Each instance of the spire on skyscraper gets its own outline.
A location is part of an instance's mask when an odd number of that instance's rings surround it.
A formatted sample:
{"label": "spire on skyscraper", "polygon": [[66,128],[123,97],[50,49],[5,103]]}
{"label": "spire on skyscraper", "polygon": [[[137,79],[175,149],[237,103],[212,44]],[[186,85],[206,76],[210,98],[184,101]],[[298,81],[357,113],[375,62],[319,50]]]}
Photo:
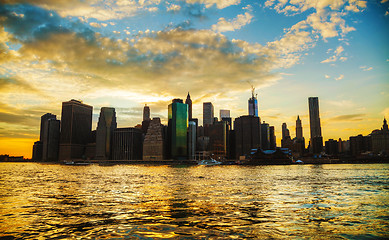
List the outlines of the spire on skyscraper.
{"label": "spire on skyscraper", "polygon": [[188,91],[187,97],[185,101],[185,104],[189,105],[188,106],[188,118],[190,122],[192,119],[192,100],[191,100],[189,92]]}

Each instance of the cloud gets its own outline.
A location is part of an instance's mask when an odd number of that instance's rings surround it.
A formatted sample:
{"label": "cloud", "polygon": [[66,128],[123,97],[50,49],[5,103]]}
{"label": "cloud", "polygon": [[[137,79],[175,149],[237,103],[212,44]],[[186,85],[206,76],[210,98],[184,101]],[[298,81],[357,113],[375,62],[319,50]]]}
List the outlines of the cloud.
{"label": "cloud", "polygon": [[366,114],[349,114],[345,115],[341,115],[334,117],[328,120],[333,122],[348,121],[362,121]]}
{"label": "cloud", "polygon": [[334,79],[337,81],[342,80],[344,77],[344,75],[342,74],[338,77]]}
{"label": "cloud", "polygon": [[239,14],[236,18],[231,21],[224,20],[226,19],[224,18],[219,18],[218,23],[214,25],[212,25],[212,30],[216,31],[217,32],[222,32],[233,31],[237,29],[242,29],[240,28],[250,23],[253,17],[254,16],[247,12],[244,14]]}
{"label": "cloud", "polygon": [[89,22],[89,25],[96,28],[100,28],[102,26],[100,24],[95,22],[91,22],[90,24]]}
{"label": "cloud", "polygon": [[337,58],[336,56],[333,56],[329,57],[329,58],[322,61],[321,62],[321,63],[325,63],[334,62],[338,59]]}
{"label": "cloud", "polygon": [[181,6],[179,5],[174,4],[170,4],[167,8],[167,11],[171,11],[176,12],[180,10],[181,10]]}
{"label": "cloud", "polygon": [[191,4],[198,3],[203,4],[207,7],[205,8],[209,8],[215,5],[218,9],[222,9],[230,6],[239,4],[240,2],[240,0],[184,0],[188,3]]}
{"label": "cloud", "polygon": [[344,48],[341,46],[337,47],[335,50],[329,49],[328,49],[327,53],[329,53],[333,51],[334,55],[322,61],[321,62],[321,63],[325,63],[336,62],[338,60],[342,61],[343,62],[347,60],[347,57],[339,57],[339,55],[340,55],[344,52]]}
{"label": "cloud", "polygon": [[326,80],[327,79],[331,78],[329,75],[325,75]]}
{"label": "cloud", "polygon": [[369,71],[373,70],[373,67],[364,66],[360,66],[360,70],[361,69],[364,71]]}

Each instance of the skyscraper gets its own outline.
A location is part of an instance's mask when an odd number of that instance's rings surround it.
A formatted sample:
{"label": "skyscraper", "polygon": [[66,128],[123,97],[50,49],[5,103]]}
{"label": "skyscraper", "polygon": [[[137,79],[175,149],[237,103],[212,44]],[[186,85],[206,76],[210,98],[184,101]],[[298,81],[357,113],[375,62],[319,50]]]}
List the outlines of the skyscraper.
{"label": "skyscraper", "polygon": [[191,160],[195,159],[196,146],[197,138],[196,133],[197,129],[196,124],[194,121],[189,121],[188,130],[188,159]]}
{"label": "skyscraper", "polygon": [[299,139],[303,139],[303,133],[302,124],[300,119],[298,115],[298,117],[296,121],[296,138]]}
{"label": "skyscraper", "polygon": [[203,105],[203,126],[205,126],[207,124],[213,124],[214,116],[214,108],[212,103],[210,102],[204,102]]}
{"label": "skyscraper", "polygon": [[242,116],[235,119],[234,123],[235,139],[235,149],[236,159],[239,159],[239,157],[250,153],[251,149],[260,148],[261,144],[261,126],[260,118],[255,116]]}
{"label": "skyscraper", "polygon": [[253,86],[252,91],[252,96],[248,101],[248,106],[249,114],[250,116],[254,116],[258,117],[258,106],[257,97],[255,96],[254,95],[255,88]]}
{"label": "skyscraper", "polygon": [[192,100],[191,100],[189,92],[188,91],[187,99],[186,97],[185,104],[189,105],[188,106],[188,120],[191,121],[192,119]]}
{"label": "skyscraper", "polygon": [[75,159],[79,159],[83,158],[85,151],[86,145],[90,138],[92,123],[92,115],[93,107],[82,103],[83,102],[72,99],[72,100],[62,103],[61,128],[60,144],[59,157],[60,160]]}
{"label": "skyscraper", "polygon": [[287,125],[288,124],[284,123],[282,125],[282,139],[287,139],[285,138],[290,137],[290,133],[288,127],[287,129]]}
{"label": "skyscraper", "polygon": [[170,147],[170,156],[174,159],[187,159],[187,139],[188,117],[188,105],[183,103],[183,99],[174,99],[168,107],[168,131]]}
{"label": "skyscraper", "polygon": [[47,120],[46,120],[44,124],[44,128],[43,132],[42,141],[43,145],[42,158],[43,161],[57,161],[58,159],[59,150],[60,126],[60,121],[55,118],[51,118]]}
{"label": "skyscraper", "polygon": [[150,110],[149,106],[145,105],[143,111],[143,121],[147,121],[150,120]]}
{"label": "skyscraper", "polygon": [[164,156],[164,147],[163,130],[163,126],[161,123],[160,118],[153,118],[150,122],[143,144],[143,160],[149,160],[158,161],[163,160]]}
{"label": "skyscraper", "polygon": [[274,126],[270,126],[269,128],[270,142],[270,149],[275,150],[276,148],[276,141],[275,130]]}
{"label": "skyscraper", "polygon": [[220,120],[222,120],[224,118],[230,118],[230,110],[221,109],[220,112]]}
{"label": "skyscraper", "polygon": [[322,152],[323,148],[323,142],[321,130],[319,111],[319,106],[318,97],[309,97],[309,107],[310,127],[310,137],[311,135],[310,144],[311,147],[310,150],[313,153],[318,153]]}
{"label": "skyscraper", "polygon": [[268,123],[264,123],[266,122],[264,120],[263,123],[261,125],[261,147],[263,150],[267,150],[270,149],[270,128]]}
{"label": "skyscraper", "polygon": [[98,125],[96,131],[96,153],[95,158],[98,159],[104,160],[111,159],[111,149],[112,141],[111,143],[113,131],[117,128],[116,115],[115,108],[106,107],[102,107],[101,110],[99,118]]}
{"label": "skyscraper", "polygon": [[142,160],[142,146],[143,148],[142,139],[142,130],[135,128],[117,128],[113,131],[112,142],[112,160]]}
{"label": "skyscraper", "polygon": [[43,136],[44,126],[45,122],[49,119],[56,119],[56,115],[49,113],[47,113],[41,116],[41,118],[40,136],[40,141],[43,141]]}

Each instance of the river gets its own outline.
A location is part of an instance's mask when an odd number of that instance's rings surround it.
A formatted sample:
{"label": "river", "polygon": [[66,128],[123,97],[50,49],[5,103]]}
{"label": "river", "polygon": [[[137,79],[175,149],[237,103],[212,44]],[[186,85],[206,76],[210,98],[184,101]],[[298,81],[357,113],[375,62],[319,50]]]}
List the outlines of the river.
{"label": "river", "polygon": [[0,239],[24,238],[28,239],[65,238],[168,239],[240,239],[245,238],[266,239],[389,239],[389,164],[353,164],[266,166],[164,166],[130,165],[98,166],[100,165],[74,166],[33,163],[0,163]]}

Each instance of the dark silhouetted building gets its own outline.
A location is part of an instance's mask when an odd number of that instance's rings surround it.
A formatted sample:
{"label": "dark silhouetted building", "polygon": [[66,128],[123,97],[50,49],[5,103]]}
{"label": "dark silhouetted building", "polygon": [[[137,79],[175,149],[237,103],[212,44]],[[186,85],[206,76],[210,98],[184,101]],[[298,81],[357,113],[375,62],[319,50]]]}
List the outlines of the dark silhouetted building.
{"label": "dark silhouetted building", "polygon": [[305,140],[303,136],[303,130],[301,121],[298,115],[296,122],[296,137],[293,141],[293,147],[292,151],[295,153],[298,153],[299,156],[301,156],[304,154],[305,150]]}
{"label": "dark silhouetted building", "polygon": [[161,123],[160,118],[153,118],[150,122],[143,144],[143,160],[148,161],[159,161],[164,159],[164,147],[163,130],[163,126]]}
{"label": "dark silhouetted building", "polygon": [[106,107],[102,107],[100,113],[98,124],[96,131],[96,153],[95,158],[99,160],[104,160],[111,159],[111,155],[112,137],[113,131],[117,128],[116,115],[115,108]]}
{"label": "dark silhouetted building", "polygon": [[59,160],[76,159],[80,159],[85,157],[85,149],[87,144],[90,139],[91,130],[92,122],[92,115],[93,107],[82,103],[83,102],[72,99],[72,100],[62,103],[61,128],[60,145],[59,156]]}
{"label": "dark silhouetted building", "polygon": [[186,97],[185,104],[189,105],[188,106],[188,120],[191,121],[192,121],[192,100],[191,100],[189,92],[188,91],[187,99]]}
{"label": "dark silhouetted building", "polygon": [[329,140],[325,142],[325,153],[332,156],[337,156],[339,152],[338,153],[339,148],[339,144],[337,140],[331,139],[329,139]]}
{"label": "dark silhouetted building", "polygon": [[195,159],[196,148],[197,140],[196,131],[197,133],[197,127],[195,122],[193,121],[189,121],[188,128],[188,159],[191,160]]}
{"label": "dark silhouetted building", "polygon": [[239,159],[240,156],[246,155],[250,153],[251,149],[255,149],[260,148],[261,144],[261,122],[259,117],[248,115],[250,116],[243,116],[236,118],[234,122],[235,140],[235,149],[236,159]]}
{"label": "dark silhouetted building", "polygon": [[266,122],[264,120],[263,123],[261,125],[261,147],[263,150],[267,150],[270,149],[270,128],[268,123],[264,123]]}
{"label": "dark silhouetted building", "polygon": [[270,148],[271,150],[275,150],[276,148],[276,141],[275,130],[274,126],[270,126],[269,128],[270,144]]}
{"label": "dark silhouetted building", "polygon": [[41,161],[42,159],[43,143],[40,141],[36,141],[35,143],[34,141],[33,149],[32,160],[35,161]]}
{"label": "dark silhouetted building", "polygon": [[187,139],[188,117],[188,105],[183,103],[182,99],[174,99],[168,107],[168,122],[170,145],[170,157],[174,159],[187,159]]}
{"label": "dark silhouetted building", "polygon": [[212,103],[210,102],[204,102],[203,105],[203,126],[205,126],[207,124],[213,124],[214,118],[214,108]]}
{"label": "dark silhouetted building", "polygon": [[151,120],[150,119],[150,110],[149,106],[145,105],[143,111],[143,121]]}
{"label": "dark silhouetted building", "polygon": [[112,142],[112,160],[142,160],[142,133],[141,129],[135,128],[117,128],[113,131]]}
{"label": "dark silhouetted building", "polygon": [[59,152],[60,130],[60,121],[55,119],[56,118],[49,118],[51,119],[47,119],[43,125],[44,127],[42,139],[43,148],[42,155],[42,160],[45,161],[58,161]]}
{"label": "dark silhouetted building", "polygon": [[381,130],[376,130],[371,133],[372,149],[373,153],[378,154],[383,154],[388,155],[389,153],[389,131],[387,121],[384,117],[383,124]]}
{"label": "dark silhouetted building", "polygon": [[287,125],[288,124],[284,123],[282,125],[282,132],[281,147],[284,148],[292,149],[293,147],[293,141],[291,140],[289,128],[288,130]]}
{"label": "dark silhouetted building", "polygon": [[323,141],[321,129],[319,110],[319,104],[318,97],[309,97],[309,108],[310,128],[310,133],[311,137],[310,142],[310,151],[315,154],[320,153],[322,152],[323,148]]}
{"label": "dark silhouetted building", "polygon": [[350,137],[349,142],[350,140],[350,151],[352,156],[358,156],[362,154],[363,153],[368,152],[372,150],[372,141],[371,136],[367,136],[359,135],[358,136],[354,136]]}
{"label": "dark silhouetted building", "polygon": [[221,122],[215,122],[214,124],[210,125],[205,125],[204,128],[204,135],[208,137],[209,137],[209,149],[214,156],[214,157],[219,158],[226,158],[227,156],[227,123],[223,121],[219,121]]}

